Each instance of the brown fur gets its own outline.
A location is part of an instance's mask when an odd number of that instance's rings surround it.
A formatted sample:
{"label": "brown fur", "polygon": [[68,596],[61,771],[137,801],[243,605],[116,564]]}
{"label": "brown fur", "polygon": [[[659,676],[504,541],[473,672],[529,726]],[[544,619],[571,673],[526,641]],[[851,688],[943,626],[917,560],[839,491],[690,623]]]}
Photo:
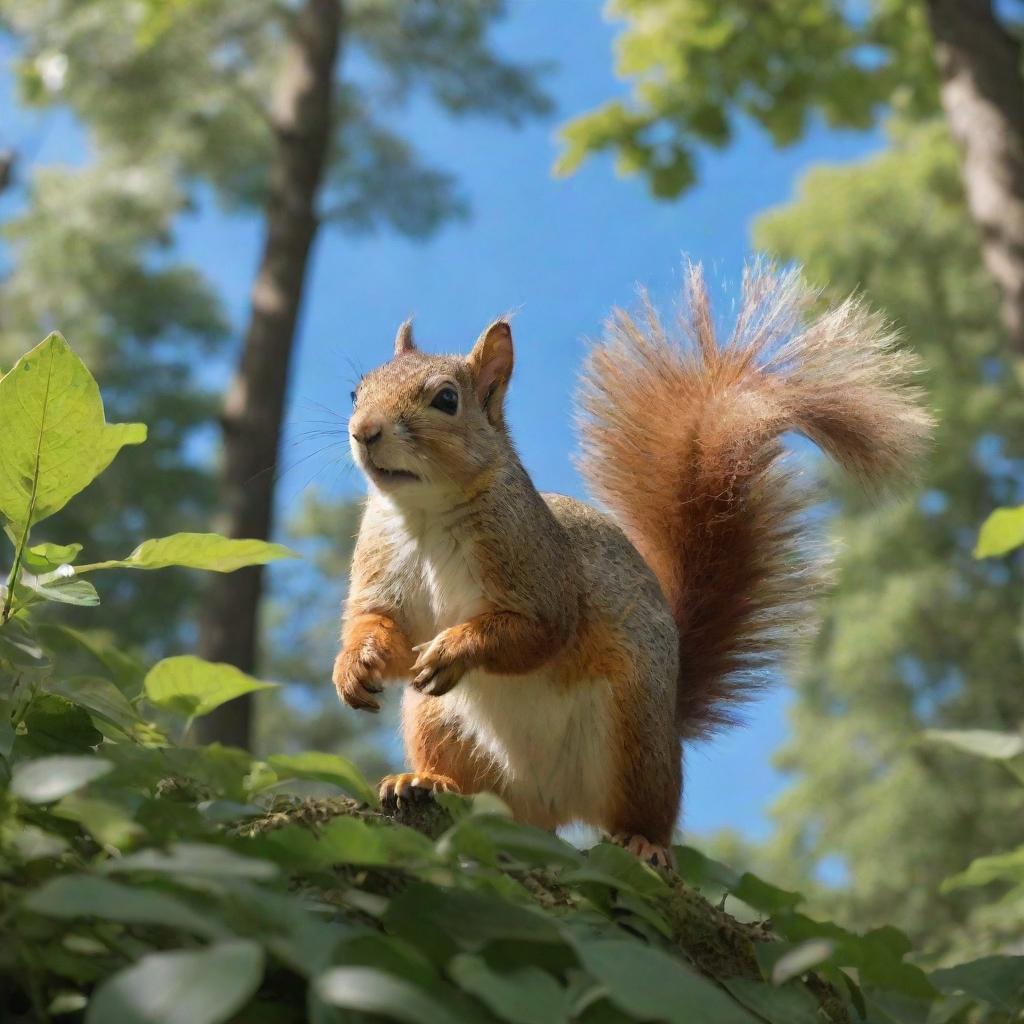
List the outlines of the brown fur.
{"label": "brown fur", "polygon": [[681,321],[681,338],[671,340],[649,304],[640,323],[618,310],[608,324],[606,340],[591,353],[583,380],[582,469],[593,493],[609,507],[660,580],[680,633],[680,674],[676,714],[681,735],[696,738],[733,721],[733,707],[759,688],[762,669],[803,619],[816,577],[813,565],[801,549],[799,516],[808,500],[781,465],[780,435],[790,430],[804,434],[869,486],[905,475],[924,447],[932,423],[906,381],[916,365],[910,354],[894,348],[894,333],[857,298],[803,321],[816,294],[801,287],[796,271],[777,277],[757,267],[747,276],[737,325],[726,344],[718,342],[700,267],[690,267],[689,306]]}
{"label": "brown fur", "polygon": [[403,738],[408,760],[417,773],[448,779],[456,791],[469,794],[484,791],[500,792],[502,779],[491,763],[475,751],[472,744],[443,718],[441,704],[427,696],[410,695],[403,707]]}

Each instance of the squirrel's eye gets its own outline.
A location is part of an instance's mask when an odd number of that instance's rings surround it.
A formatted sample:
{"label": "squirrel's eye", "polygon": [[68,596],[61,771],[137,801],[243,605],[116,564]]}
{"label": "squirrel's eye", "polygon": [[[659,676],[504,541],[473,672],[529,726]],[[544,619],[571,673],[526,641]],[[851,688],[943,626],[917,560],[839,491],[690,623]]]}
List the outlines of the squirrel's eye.
{"label": "squirrel's eye", "polygon": [[458,409],[458,393],[453,387],[443,387],[435,396],[430,406],[450,415],[454,415]]}

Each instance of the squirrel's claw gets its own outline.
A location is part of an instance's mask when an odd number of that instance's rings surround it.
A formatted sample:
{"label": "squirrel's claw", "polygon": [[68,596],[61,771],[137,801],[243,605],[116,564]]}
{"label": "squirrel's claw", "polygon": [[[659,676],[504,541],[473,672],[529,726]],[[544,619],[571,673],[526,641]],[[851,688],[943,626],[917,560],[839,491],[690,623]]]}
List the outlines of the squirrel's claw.
{"label": "squirrel's claw", "polygon": [[450,691],[458,682],[464,673],[463,667],[456,662],[448,665],[428,666],[418,673],[412,680],[412,685],[417,691],[432,696],[440,696]]}
{"label": "squirrel's claw", "polygon": [[450,778],[425,772],[421,773],[408,772],[385,776],[379,784],[379,798],[386,810],[400,807],[406,803],[420,803],[430,800],[435,792],[458,792],[459,788]]}
{"label": "squirrel's claw", "polygon": [[452,652],[447,631],[440,634],[427,644],[417,645],[418,656],[412,667],[412,685],[417,691],[432,696],[440,696],[450,691],[459,681],[466,670],[464,660]]}
{"label": "squirrel's claw", "polygon": [[336,659],[333,674],[333,681],[339,696],[344,703],[355,709],[375,713],[380,711],[380,705],[372,696],[382,691],[383,659],[373,650],[363,650],[353,654],[342,650]]}

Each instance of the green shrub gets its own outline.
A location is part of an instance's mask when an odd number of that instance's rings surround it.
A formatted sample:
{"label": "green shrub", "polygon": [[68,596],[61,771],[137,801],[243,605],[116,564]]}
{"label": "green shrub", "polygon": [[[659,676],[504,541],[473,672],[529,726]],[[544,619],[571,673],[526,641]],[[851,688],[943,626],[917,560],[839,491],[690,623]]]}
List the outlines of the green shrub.
{"label": "green shrub", "polygon": [[[102,472],[123,445],[143,442],[144,426],[105,424],[98,386],[62,338],[52,334],[0,380],[0,515],[13,552],[6,586],[0,591],[0,972],[0,1015],[4,1021],[83,1019],[91,1024],[394,1020],[414,1024],[671,1021],[683,1024],[791,1023],[868,1019],[876,1022],[1019,1021],[1024,1001],[1024,958],[996,957],[929,973],[907,961],[909,943],[893,928],[857,935],[799,912],[800,897],[678,846],[679,877],[660,874],[608,843],[583,852],[550,834],[513,823],[501,803],[487,795],[405,807],[393,818],[382,813],[366,780],[342,757],[314,752],[255,759],[242,750],[188,743],[190,723],[230,698],[273,685],[187,655],[166,659],[147,669],[107,640],[39,615],[49,602],[93,606],[101,599],[89,576],[179,566],[220,572],[291,555],[278,545],[188,533],[144,542],[126,557],[83,563],[81,545],[34,542],[33,530]],[[984,884],[1004,874],[1022,884],[1020,853],[973,865],[954,884]],[[313,780],[338,795],[304,799],[286,792],[296,780]],[[705,901],[697,889],[731,901],[745,924]],[[1004,745],[996,754],[1015,767],[1019,753]]]}

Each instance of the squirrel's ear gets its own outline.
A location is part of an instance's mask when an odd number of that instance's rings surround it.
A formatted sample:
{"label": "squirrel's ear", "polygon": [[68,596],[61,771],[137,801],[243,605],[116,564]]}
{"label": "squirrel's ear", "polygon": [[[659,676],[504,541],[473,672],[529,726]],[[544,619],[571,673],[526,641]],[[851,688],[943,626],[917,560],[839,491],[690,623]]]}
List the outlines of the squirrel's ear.
{"label": "squirrel's ear", "polygon": [[504,396],[513,370],[513,347],[511,329],[507,320],[499,319],[488,326],[479,337],[467,359],[473,377],[477,396],[489,420],[496,426],[502,422]]}
{"label": "squirrel's ear", "polygon": [[396,334],[394,342],[394,355],[397,356],[417,350],[413,339],[412,318],[409,318],[400,325]]}

